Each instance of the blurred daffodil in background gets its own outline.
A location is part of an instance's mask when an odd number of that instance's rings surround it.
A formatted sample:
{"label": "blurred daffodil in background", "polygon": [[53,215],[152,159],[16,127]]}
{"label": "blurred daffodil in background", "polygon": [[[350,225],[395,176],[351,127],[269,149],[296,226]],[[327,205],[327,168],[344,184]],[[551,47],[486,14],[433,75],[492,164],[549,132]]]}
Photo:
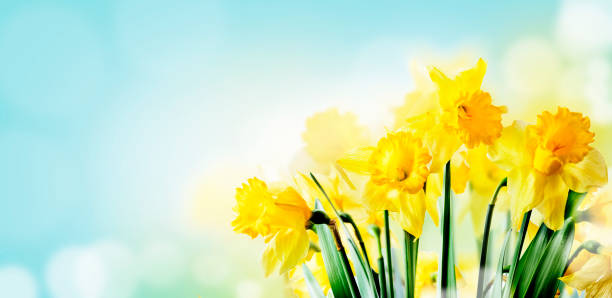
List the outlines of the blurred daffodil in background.
{"label": "blurred daffodil in background", "polygon": [[[568,274],[559,279],[567,285],[578,290],[584,290],[586,295],[585,297],[593,298],[598,297],[605,297],[612,293],[612,250],[608,248],[600,248],[598,254],[591,254],[586,258],[577,262],[573,265]],[[590,253],[585,252],[585,256]]]}

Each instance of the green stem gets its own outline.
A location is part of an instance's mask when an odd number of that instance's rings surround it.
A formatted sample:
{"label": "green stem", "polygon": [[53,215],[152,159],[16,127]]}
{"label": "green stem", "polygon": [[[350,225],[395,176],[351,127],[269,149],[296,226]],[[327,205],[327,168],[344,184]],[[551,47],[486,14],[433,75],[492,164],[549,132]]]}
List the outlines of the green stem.
{"label": "green stem", "polygon": [[443,211],[442,222],[442,252],[440,266],[441,266],[440,275],[440,280],[441,298],[456,297],[454,262],[452,259],[453,249],[452,237],[451,204],[451,183],[450,160],[445,164],[444,177]]}
{"label": "green stem", "polygon": [[391,254],[390,228],[389,221],[389,211],[385,209],[384,214],[385,232],[386,250],[386,254],[387,274],[389,289],[388,293],[390,298],[394,298],[393,276],[393,272]]}
{"label": "green stem", "polygon": [[511,285],[513,280],[520,257],[522,250],[530,219],[532,211],[526,212],[523,218],[517,241],[518,241],[515,248],[511,265],[509,275],[508,273],[507,285]]}
{"label": "green stem", "polygon": [[486,217],[481,250],[481,254],[479,271],[477,289],[477,298],[480,298],[484,296],[484,290],[483,292],[484,284],[485,272],[487,255],[490,230],[493,213],[497,198],[498,195],[501,188],[507,186],[507,178],[504,178],[497,187],[495,191],[491,202],[488,206]]}
{"label": "green stem", "polygon": [[584,242],[574,251],[574,252],[568,260],[565,268],[564,272],[568,270],[567,269],[583,249],[593,254],[600,254],[602,245],[598,242],[594,240],[588,240]]}
{"label": "green stem", "polygon": [[378,258],[378,264],[380,273],[379,276],[379,283],[381,298],[387,298],[387,292],[386,281],[384,261],[383,257],[382,256]]}
{"label": "green stem", "polygon": [[404,247],[405,255],[406,277],[406,298],[415,298],[415,285],[416,269],[418,257],[418,250],[419,240],[409,233],[404,230]]}
{"label": "green stem", "polygon": [[582,245],[580,245],[574,252],[568,260],[566,264],[565,268],[563,272],[565,273],[566,272],[568,268],[578,255],[581,251],[585,249],[586,248]]}
{"label": "green stem", "polygon": [[361,249],[369,270],[371,271],[369,258],[366,249],[365,244],[362,237],[361,233],[353,219],[348,213],[341,213],[341,218],[344,222],[348,222],[352,227],[359,243]]}
{"label": "green stem", "polygon": [[380,228],[375,225],[371,225],[369,229],[370,234],[374,236],[377,243],[378,251],[378,256],[377,262],[378,260],[379,278],[379,286],[380,290],[381,298],[387,298],[387,290],[386,283],[385,268],[382,250],[382,247],[380,235]]}
{"label": "green stem", "polygon": [[339,214],[343,222],[347,222],[351,225],[353,229],[358,241],[363,255],[365,260],[368,279],[373,287],[375,283],[374,277],[365,245],[360,231],[352,217],[347,213],[343,212]]}

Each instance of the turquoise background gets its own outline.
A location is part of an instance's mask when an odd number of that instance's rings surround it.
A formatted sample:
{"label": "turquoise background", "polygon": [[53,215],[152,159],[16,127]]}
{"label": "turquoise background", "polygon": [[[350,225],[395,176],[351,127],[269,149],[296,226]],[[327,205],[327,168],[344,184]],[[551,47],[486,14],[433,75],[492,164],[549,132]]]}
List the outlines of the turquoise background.
{"label": "turquoise background", "polygon": [[[500,62],[507,48],[525,36],[554,40],[561,3],[556,1],[472,1],[440,2],[385,1],[374,4],[354,1],[310,1],[303,3],[248,1],[4,1],[0,3],[0,285],[11,285],[1,297],[222,297],[282,294],[280,278],[263,280],[257,257],[260,245],[229,232],[229,220],[216,225],[196,224],[189,220],[192,192],[201,181],[223,167],[223,160],[239,171],[241,161],[259,163],[249,150],[257,138],[247,130],[269,116],[274,118],[293,111],[314,111],[330,106],[329,98],[318,96],[317,89],[362,92],[372,95],[370,87],[400,91],[387,102],[401,103],[402,93],[411,87],[411,77],[404,59],[430,50],[452,57],[452,53],[465,47],[479,49],[478,53],[489,61],[493,78],[500,76]],[[375,80],[376,86],[351,84]],[[221,206],[231,206],[230,198],[223,197]],[[610,61],[609,46],[601,56]],[[367,100],[356,98],[355,106]]]}

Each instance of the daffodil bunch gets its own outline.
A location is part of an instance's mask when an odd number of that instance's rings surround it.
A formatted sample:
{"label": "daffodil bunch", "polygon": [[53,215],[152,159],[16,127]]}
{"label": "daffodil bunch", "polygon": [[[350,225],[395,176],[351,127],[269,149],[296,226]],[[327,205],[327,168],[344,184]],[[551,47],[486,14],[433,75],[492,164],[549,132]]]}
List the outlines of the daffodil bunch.
{"label": "daffodil bunch", "polygon": [[[328,297],[419,297],[433,293],[442,297],[456,297],[458,290],[466,284],[454,249],[455,231],[455,194],[462,194],[470,200],[467,210],[471,214],[480,245],[480,257],[474,294],[478,297],[551,297],[574,289],[585,290],[589,297],[612,297],[612,268],[609,250],[575,230],[584,222],[601,222],[606,216],[597,211],[612,200],[584,200],[585,195],[607,184],[607,167],[602,156],[592,145],[594,138],[588,117],[563,107],[539,114],[536,123],[530,124],[517,120],[505,128],[501,122],[506,107],[494,105],[491,93],[481,89],[487,64],[480,58],[475,66],[451,76],[434,67],[429,68],[429,80],[420,80],[419,89],[407,95],[406,105],[396,110],[396,125],[375,143],[370,143],[369,134],[357,125],[353,115],[341,115],[334,109],[307,120],[308,131],[303,134],[311,160],[302,164],[311,164],[317,174],[299,171],[285,182],[268,184],[257,178],[248,179],[236,192],[236,219],[231,223],[235,231],[255,238],[261,236],[266,244],[263,254],[264,273],[285,275],[297,296]],[[440,228],[441,246],[438,252],[419,252],[419,242],[427,215]],[[507,211],[507,218],[495,218],[499,222],[509,222],[504,231],[505,239],[492,261],[491,230],[496,206]],[[401,227],[401,233],[393,233],[392,224]],[[589,260],[581,256],[586,250],[592,255]]]}

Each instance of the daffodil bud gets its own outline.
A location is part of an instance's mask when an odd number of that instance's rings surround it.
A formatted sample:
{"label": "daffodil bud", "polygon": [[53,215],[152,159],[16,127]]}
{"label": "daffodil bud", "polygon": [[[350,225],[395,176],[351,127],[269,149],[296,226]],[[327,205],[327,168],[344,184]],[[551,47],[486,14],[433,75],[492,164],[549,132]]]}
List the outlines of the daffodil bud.
{"label": "daffodil bud", "polygon": [[344,223],[345,222],[349,223],[353,222],[353,220],[351,216],[350,215],[350,214],[342,212],[341,214],[340,212],[340,217]]}
{"label": "daffodil bud", "polygon": [[583,246],[585,250],[589,251],[590,253],[597,254],[601,253],[602,245],[598,242],[594,240],[587,240],[589,241],[585,241],[582,245]]}
{"label": "daffodil bud", "polygon": [[380,228],[376,225],[373,224],[368,226],[368,231],[373,237],[380,238]]}

